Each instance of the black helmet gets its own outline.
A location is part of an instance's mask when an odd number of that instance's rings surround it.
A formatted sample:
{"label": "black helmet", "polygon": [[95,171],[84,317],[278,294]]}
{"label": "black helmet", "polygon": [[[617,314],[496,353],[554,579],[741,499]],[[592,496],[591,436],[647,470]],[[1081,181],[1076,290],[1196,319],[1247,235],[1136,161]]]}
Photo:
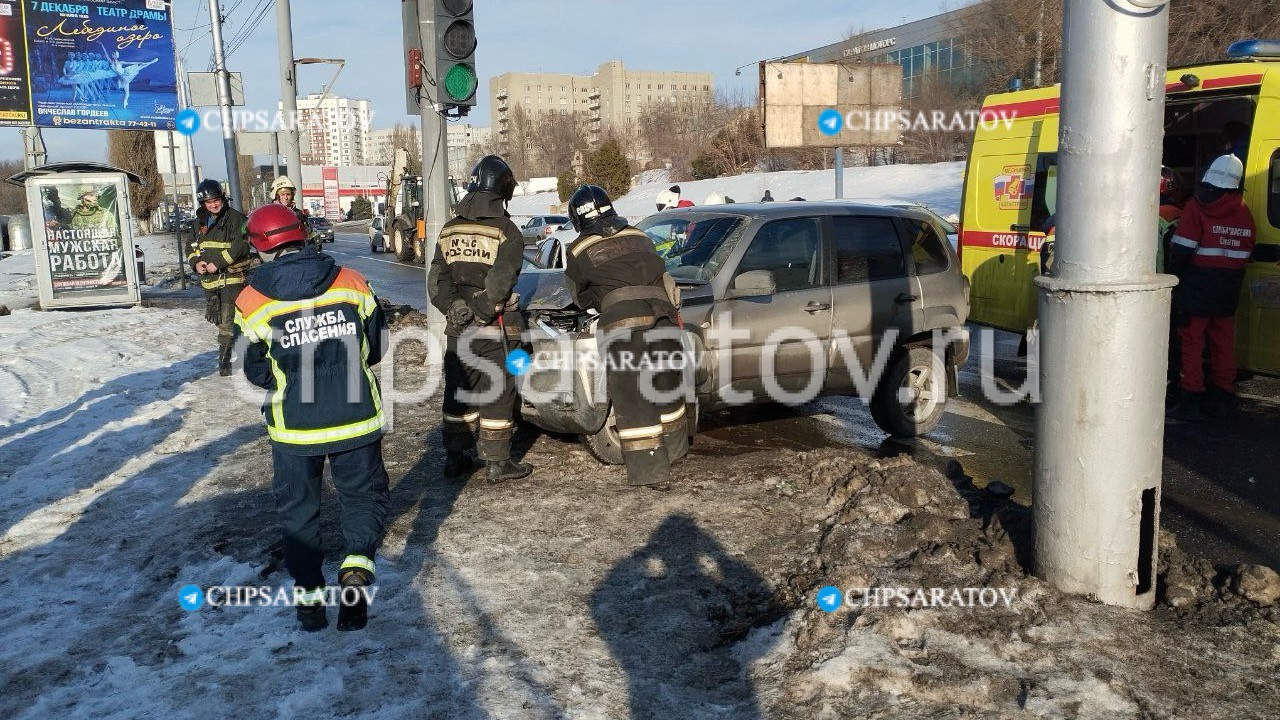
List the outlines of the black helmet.
{"label": "black helmet", "polygon": [[486,191],[494,193],[507,202],[512,199],[517,183],[513,172],[509,166],[501,157],[494,155],[488,155],[481,159],[472,170],[467,187],[467,192]]}
{"label": "black helmet", "polygon": [[568,214],[574,229],[581,233],[586,228],[594,228],[601,225],[604,220],[617,216],[610,199],[605,190],[599,186],[583,184],[573,193],[568,202]]}
{"label": "black helmet", "polygon": [[197,187],[197,201],[201,203],[213,199],[226,199],[226,195],[220,182],[213,179],[205,179],[200,182]]}

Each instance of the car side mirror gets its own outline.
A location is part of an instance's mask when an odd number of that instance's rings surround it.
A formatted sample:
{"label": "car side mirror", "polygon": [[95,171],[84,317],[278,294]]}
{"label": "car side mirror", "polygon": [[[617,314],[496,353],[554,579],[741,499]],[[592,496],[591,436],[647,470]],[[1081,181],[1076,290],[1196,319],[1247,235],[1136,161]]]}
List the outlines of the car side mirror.
{"label": "car side mirror", "polygon": [[725,294],[725,299],[771,296],[776,292],[776,283],[773,273],[768,270],[754,270],[740,274],[734,278],[731,286]]}

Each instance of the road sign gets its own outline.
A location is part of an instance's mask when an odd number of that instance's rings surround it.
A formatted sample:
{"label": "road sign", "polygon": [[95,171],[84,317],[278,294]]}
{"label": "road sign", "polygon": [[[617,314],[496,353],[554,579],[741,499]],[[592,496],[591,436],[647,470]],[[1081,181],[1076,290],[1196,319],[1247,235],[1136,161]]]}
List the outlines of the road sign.
{"label": "road sign", "polygon": [[[207,107],[219,105],[216,73],[194,73],[188,73],[192,107]],[[245,103],[242,78],[240,72],[229,72],[233,106],[243,106]]]}

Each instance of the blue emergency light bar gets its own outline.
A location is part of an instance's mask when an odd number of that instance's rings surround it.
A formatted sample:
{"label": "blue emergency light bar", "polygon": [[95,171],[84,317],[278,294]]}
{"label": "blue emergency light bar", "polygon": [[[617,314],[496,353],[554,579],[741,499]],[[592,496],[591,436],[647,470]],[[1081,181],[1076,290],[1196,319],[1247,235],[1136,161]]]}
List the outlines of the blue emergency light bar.
{"label": "blue emergency light bar", "polygon": [[1270,40],[1251,39],[1234,42],[1228,47],[1226,55],[1230,59],[1247,59],[1280,58],[1280,40]]}

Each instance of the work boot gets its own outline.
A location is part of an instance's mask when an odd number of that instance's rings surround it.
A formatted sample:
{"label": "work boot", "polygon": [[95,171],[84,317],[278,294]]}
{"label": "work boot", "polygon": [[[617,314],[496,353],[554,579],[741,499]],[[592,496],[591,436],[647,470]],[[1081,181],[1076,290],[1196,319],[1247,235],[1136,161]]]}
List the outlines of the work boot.
{"label": "work boot", "polygon": [[447,452],[446,461],[443,472],[444,476],[448,478],[456,478],[472,474],[477,468],[477,464],[473,457],[468,453],[464,452]]}
{"label": "work boot", "polygon": [[1193,392],[1184,390],[1178,402],[1166,410],[1166,419],[1183,422],[1197,422],[1203,419],[1202,407],[1204,392]]}
{"label": "work boot", "polygon": [[638,450],[623,453],[624,461],[626,466],[629,486],[640,486],[666,483],[670,482],[670,460],[666,447],[661,445],[649,450]]}
{"label": "work boot", "polygon": [[1227,420],[1234,416],[1236,398],[1231,392],[1215,386],[1208,389],[1204,396],[1201,409],[1203,414],[1213,419],[1220,420]]}
{"label": "work boot", "polygon": [[323,588],[316,588],[307,592],[307,596],[315,595],[315,597],[304,597],[303,602],[299,602],[295,607],[296,616],[304,631],[315,632],[326,628],[328,624],[326,608],[323,603],[323,598],[318,594],[323,593]]}
{"label": "work boot", "polygon": [[500,483],[509,480],[519,479],[529,476],[534,470],[533,465],[526,463],[519,463],[508,459],[500,461],[490,461],[486,462],[487,478],[488,483]]}
{"label": "work boot", "polygon": [[230,376],[232,373],[232,365],[231,361],[232,353],[232,348],[229,344],[224,346],[220,345],[219,349],[218,364],[219,376]]}
{"label": "work boot", "polygon": [[357,589],[370,586],[374,580],[372,574],[362,568],[345,568],[340,571],[339,579],[340,589],[340,605],[337,626],[338,631],[351,631],[364,629],[368,621],[368,609],[365,595]]}

